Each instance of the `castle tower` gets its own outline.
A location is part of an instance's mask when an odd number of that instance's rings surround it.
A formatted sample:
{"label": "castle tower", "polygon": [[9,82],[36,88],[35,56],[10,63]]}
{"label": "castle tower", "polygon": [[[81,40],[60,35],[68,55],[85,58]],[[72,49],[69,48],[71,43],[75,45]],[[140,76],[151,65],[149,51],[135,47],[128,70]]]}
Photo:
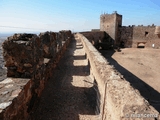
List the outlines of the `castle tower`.
{"label": "castle tower", "polygon": [[115,44],[118,43],[118,38],[120,35],[119,31],[118,33],[118,29],[121,25],[122,27],[122,15],[117,14],[117,12],[112,13],[114,14],[102,14],[100,17],[100,31],[104,31],[110,35],[113,40],[115,40]]}

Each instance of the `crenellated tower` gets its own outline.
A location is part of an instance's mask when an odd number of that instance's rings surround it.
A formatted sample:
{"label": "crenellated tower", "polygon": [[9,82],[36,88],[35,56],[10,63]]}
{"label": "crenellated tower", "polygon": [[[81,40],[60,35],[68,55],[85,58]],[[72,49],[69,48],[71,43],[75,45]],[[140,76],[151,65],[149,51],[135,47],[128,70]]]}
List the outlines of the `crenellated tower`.
{"label": "crenellated tower", "polygon": [[118,29],[121,25],[122,27],[122,15],[121,15],[116,12],[112,13],[114,14],[102,14],[100,17],[100,31],[104,31],[108,33],[111,37],[114,41],[115,39],[115,45],[118,41],[118,37],[120,33],[119,34]]}

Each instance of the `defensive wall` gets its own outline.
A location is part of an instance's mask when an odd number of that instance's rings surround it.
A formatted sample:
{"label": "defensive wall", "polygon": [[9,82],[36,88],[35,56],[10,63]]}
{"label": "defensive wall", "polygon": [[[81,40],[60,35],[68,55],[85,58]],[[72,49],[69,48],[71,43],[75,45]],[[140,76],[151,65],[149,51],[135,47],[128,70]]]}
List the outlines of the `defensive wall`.
{"label": "defensive wall", "polygon": [[[62,31],[59,36],[59,33],[49,32],[43,33],[38,36],[33,34],[16,34],[13,36],[8,38],[3,44],[5,64],[7,68],[7,74],[8,78],[0,82],[0,90],[1,94],[0,107],[0,119],[4,120],[27,119],[30,113],[33,109],[38,103],[41,93],[44,88],[47,81],[50,77],[59,61],[63,55],[65,51],[67,46],[71,40],[72,36],[71,31]],[[146,119],[147,116],[151,120],[156,120],[160,119],[158,115],[159,113],[149,104],[147,100],[140,95],[139,91],[131,87],[130,83],[124,79],[122,75],[118,72],[116,70],[113,66],[109,65],[109,63],[101,54],[84,35],[78,33],[76,35],[81,41],[87,57],[90,70],[90,75],[93,80],[94,78],[95,86],[95,90],[97,94],[97,106],[95,112],[99,114],[102,120],[127,120],[135,115],[140,114],[145,115],[140,119]],[[104,32],[100,32],[96,35],[92,33],[95,37],[99,38],[103,38],[105,33]],[[57,37],[60,37],[59,42]],[[96,38],[93,39],[96,40]]]}
{"label": "defensive wall", "polygon": [[98,107],[100,111],[100,115],[102,119],[103,120],[120,120],[137,119],[135,118],[131,118],[134,117],[138,114],[143,114],[144,116],[139,119],[146,119],[145,115],[157,115],[157,116],[151,117],[148,116],[150,120],[160,119],[156,117],[159,115],[159,114],[148,102],[146,99],[141,96],[138,90],[133,88],[128,81],[124,79],[122,75],[118,72],[116,70],[113,66],[109,65],[109,62],[102,56],[100,52],[98,52],[96,48],[92,45],[86,37],[81,34],[77,34],[78,37],[81,41],[85,50],[88,61],[90,68],[90,74],[92,78],[96,81],[97,85],[98,92],[97,93],[97,109]]}
{"label": "defensive wall", "polygon": [[96,46],[97,44],[105,38],[106,34],[106,32],[102,31],[91,31],[93,32],[87,31],[89,32],[85,31],[87,32],[81,32],[81,34],[83,34],[87,39],[88,37],[88,39],[92,44]]}
{"label": "defensive wall", "polygon": [[118,46],[122,43],[120,42],[124,42],[126,48],[127,47],[131,47],[135,48],[140,46],[138,45],[143,45],[145,47],[152,48],[153,45],[154,47],[155,48],[160,48],[160,38],[159,31],[156,32],[158,32],[158,34],[155,34],[156,31],[157,30],[158,30],[158,25],[156,29],[156,26],[154,24],[146,26],[141,25],[135,26],[136,25],[128,26],[122,26],[122,15],[121,15],[116,12],[115,12],[111,14],[102,14],[100,17],[100,31],[105,31],[115,42],[115,46]]}
{"label": "defensive wall", "polygon": [[137,26],[131,25],[133,26],[125,26],[119,27],[120,36],[119,37],[119,41],[123,41],[125,43],[125,47],[134,47],[134,48],[138,46],[138,43],[144,43],[144,46],[150,48],[151,48],[154,43],[154,48],[160,48],[160,39],[158,35],[156,33],[155,35],[156,26],[152,25],[153,26],[145,26],[141,25]]}
{"label": "defensive wall", "polygon": [[82,34],[91,42],[93,46],[95,46],[96,49],[101,49],[99,48],[105,49],[109,49],[112,45],[113,43],[114,45],[114,41],[110,35],[104,31],[94,31],[88,32],[90,31],[86,32],[79,32]]}
{"label": "defensive wall", "polygon": [[0,120],[23,120],[27,119],[29,115],[33,108],[37,105],[43,89],[47,81],[50,77],[66,49],[67,45],[69,44],[72,37],[71,31],[61,31],[57,33],[53,32],[48,32],[42,33],[38,36],[34,34],[15,34],[7,39],[3,44],[3,54],[5,62],[5,66],[7,67],[7,79],[0,82]]}

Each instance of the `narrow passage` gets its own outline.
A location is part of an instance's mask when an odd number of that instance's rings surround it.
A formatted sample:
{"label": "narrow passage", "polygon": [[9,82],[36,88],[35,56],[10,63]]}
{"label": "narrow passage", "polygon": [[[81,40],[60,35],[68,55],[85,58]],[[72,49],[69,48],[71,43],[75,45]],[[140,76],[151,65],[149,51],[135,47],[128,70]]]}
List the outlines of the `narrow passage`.
{"label": "narrow passage", "polygon": [[88,63],[85,56],[85,52],[83,48],[82,44],[79,40],[75,39],[73,39],[67,49],[64,55],[53,74],[52,78],[49,80],[42,94],[39,106],[36,109],[31,115],[31,119],[34,120],[98,120],[98,115],[95,114],[96,96],[92,83],[94,82],[89,76],[89,72]]}

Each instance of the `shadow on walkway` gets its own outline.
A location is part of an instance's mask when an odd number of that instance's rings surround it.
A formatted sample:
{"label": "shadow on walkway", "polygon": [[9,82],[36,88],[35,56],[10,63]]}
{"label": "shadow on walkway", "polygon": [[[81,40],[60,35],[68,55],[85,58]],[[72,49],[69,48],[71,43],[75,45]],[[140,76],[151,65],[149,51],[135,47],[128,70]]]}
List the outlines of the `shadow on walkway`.
{"label": "shadow on walkway", "polygon": [[160,112],[160,93],[153,88],[147,84],[141,79],[136,76],[126,69],[119,64],[118,63],[115,59],[112,58],[112,55],[116,52],[113,50],[100,50],[100,51],[102,54],[107,60],[110,64],[111,65],[113,65],[118,72],[120,72],[126,80],[130,82],[130,83],[134,88],[138,89],[140,93],[156,110]]}
{"label": "shadow on walkway", "polygon": [[80,61],[78,60],[82,61],[85,60],[85,55],[74,55],[74,54],[78,47],[80,51],[83,48],[81,44],[76,45],[78,41],[73,39],[68,47],[66,52],[61,60],[58,65],[55,71],[53,71],[53,75],[46,85],[41,97],[39,104],[34,110],[31,114],[31,118],[29,119],[36,120],[71,120],[88,119],[87,116],[93,116],[95,115],[96,103],[96,93],[94,89],[97,86],[93,86],[94,81],[91,81],[88,77],[89,73],[89,69],[88,65],[82,65],[74,66],[74,64],[73,64],[75,60]]}

